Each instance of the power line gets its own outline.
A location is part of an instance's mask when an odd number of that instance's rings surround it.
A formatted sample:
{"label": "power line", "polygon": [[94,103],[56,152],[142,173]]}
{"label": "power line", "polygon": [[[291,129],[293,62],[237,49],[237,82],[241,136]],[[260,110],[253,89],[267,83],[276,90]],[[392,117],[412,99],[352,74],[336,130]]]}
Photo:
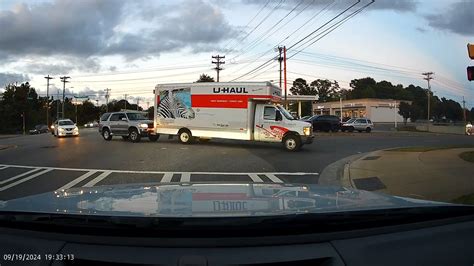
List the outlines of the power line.
{"label": "power line", "polygon": [[430,80],[434,79],[433,78],[432,76],[434,73],[432,72],[426,72],[421,74],[425,76],[424,80],[427,80],[428,85],[427,96],[427,102],[428,100],[427,109],[427,117],[428,123],[429,125],[430,117],[430,101],[431,91]]}

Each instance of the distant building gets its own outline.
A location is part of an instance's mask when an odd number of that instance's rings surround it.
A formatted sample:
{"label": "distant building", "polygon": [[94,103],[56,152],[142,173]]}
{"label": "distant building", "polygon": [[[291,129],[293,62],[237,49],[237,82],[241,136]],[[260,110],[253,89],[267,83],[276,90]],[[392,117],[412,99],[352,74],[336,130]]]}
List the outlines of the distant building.
{"label": "distant building", "polygon": [[350,118],[365,117],[370,119],[374,122],[394,122],[395,120],[398,122],[403,122],[403,117],[398,114],[400,102],[412,103],[410,101],[387,99],[363,98],[365,99],[357,99],[337,101],[321,103],[313,102],[313,114],[321,114],[341,116],[341,108],[342,110],[342,118]]}

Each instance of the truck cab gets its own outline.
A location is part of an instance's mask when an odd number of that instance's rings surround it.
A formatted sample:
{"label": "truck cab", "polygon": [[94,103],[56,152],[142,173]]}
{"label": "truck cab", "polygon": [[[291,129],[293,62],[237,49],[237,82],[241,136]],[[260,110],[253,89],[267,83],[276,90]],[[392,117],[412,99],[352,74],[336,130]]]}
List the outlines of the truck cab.
{"label": "truck cab", "polygon": [[310,144],[313,140],[312,127],[310,123],[294,119],[292,115],[280,105],[257,103],[255,105],[255,114],[254,119],[255,123],[253,133],[254,134],[253,138],[258,141],[273,142],[282,142],[286,149],[290,151],[295,151],[301,148],[305,144]]}

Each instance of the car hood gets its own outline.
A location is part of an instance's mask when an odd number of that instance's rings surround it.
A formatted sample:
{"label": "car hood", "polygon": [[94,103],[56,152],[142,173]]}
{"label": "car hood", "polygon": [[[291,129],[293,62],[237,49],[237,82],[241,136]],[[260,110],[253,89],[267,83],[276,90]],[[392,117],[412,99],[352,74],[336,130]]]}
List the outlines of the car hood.
{"label": "car hood", "polygon": [[59,125],[58,128],[71,129],[73,129],[77,126],[73,125]]}
{"label": "car hood", "polygon": [[225,184],[195,183],[187,183],[167,184],[159,183],[142,185],[120,185],[85,188],[76,188],[46,193],[0,202],[0,212],[21,212],[99,215],[116,216],[159,217],[242,217],[284,215],[302,213],[323,213],[347,211],[365,210],[443,205],[450,205],[444,203],[404,198],[345,188],[314,185],[284,184],[229,183]]}

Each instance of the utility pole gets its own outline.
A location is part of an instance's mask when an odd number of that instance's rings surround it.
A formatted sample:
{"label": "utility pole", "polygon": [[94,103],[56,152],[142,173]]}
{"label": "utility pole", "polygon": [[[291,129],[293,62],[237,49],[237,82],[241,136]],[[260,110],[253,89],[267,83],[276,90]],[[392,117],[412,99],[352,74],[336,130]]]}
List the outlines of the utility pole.
{"label": "utility pole", "polygon": [[288,109],[287,96],[287,67],[286,60],[287,62],[286,51],[286,46],[284,46],[283,49],[284,54],[283,58],[284,66],[284,96],[285,108]]}
{"label": "utility pole", "polygon": [[125,111],[127,108],[127,98],[128,94],[124,94],[125,102],[124,100],[125,107]]}
{"label": "utility pole", "polygon": [[466,124],[467,117],[466,116],[465,102],[464,95],[463,97],[463,101],[462,99],[463,105],[463,116],[464,124]]}
{"label": "utility pole", "polygon": [[106,105],[106,112],[108,112],[108,101],[110,94],[109,95],[110,90],[108,87],[106,90],[105,88],[106,95],[105,93]]}
{"label": "utility pole", "polygon": [[47,80],[47,95],[46,99],[47,97],[46,106],[46,124],[49,128],[49,80],[53,78],[48,75],[47,77],[43,77]]}
{"label": "utility pole", "polygon": [[62,104],[62,110],[61,117],[64,118],[65,100],[65,84],[69,82],[69,81],[66,80],[71,78],[68,76],[64,76],[59,78],[61,79],[61,82],[63,82],[63,87]]}
{"label": "utility pole", "polygon": [[220,66],[226,63],[224,62],[226,61],[220,61],[221,59],[225,59],[225,56],[222,56],[218,55],[216,56],[212,56],[213,59],[216,59],[216,61],[212,61],[213,64],[216,64],[216,67],[214,69],[216,70],[217,74],[217,82],[219,82],[219,74],[220,70],[223,70]]}
{"label": "utility pole", "polygon": [[435,73],[432,72],[426,72],[421,74],[427,77],[423,78],[425,81],[426,79],[428,84],[427,99],[428,99],[427,106],[428,106],[427,111],[427,115],[428,125],[430,121],[430,99],[431,93],[430,80],[434,78],[431,76]]}
{"label": "utility pole", "polygon": [[279,58],[278,56],[279,66],[279,86],[281,90],[282,87],[282,63],[283,59],[282,54],[283,48],[282,46],[278,46]]}
{"label": "utility pole", "polygon": [[59,89],[57,89],[57,100],[56,98],[57,104],[57,113],[56,120],[60,119],[59,118]]}

